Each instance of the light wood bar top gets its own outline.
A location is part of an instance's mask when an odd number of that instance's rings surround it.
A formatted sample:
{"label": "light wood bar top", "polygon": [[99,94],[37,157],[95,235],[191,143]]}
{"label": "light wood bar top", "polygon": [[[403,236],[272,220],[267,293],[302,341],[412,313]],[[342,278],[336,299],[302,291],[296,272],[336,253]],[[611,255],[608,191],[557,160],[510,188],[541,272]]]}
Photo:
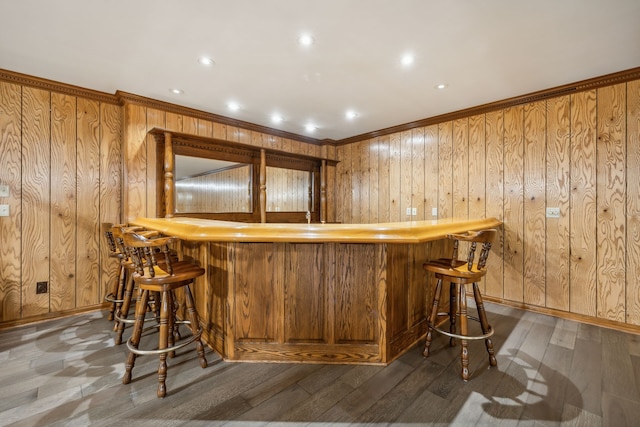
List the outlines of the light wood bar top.
{"label": "light wood bar top", "polygon": [[448,219],[366,224],[274,223],[243,223],[183,217],[173,218],[138,218],[131,223],[189,241],[244,242],[337,243],[421,243],[444,238],[447,234],[498,227],[503,223],[495,218],[471,219]]}

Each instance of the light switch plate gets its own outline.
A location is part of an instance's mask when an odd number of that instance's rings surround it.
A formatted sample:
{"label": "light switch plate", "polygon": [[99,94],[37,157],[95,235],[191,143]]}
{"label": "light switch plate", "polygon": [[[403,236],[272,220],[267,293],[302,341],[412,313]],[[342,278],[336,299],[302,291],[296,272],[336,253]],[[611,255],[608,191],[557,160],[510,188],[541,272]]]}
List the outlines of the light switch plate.
{"label": "light switch plate", "polygon": [[549,218],[560,218],[560,208],[556,207],[547,207],[546,210],[546,217]]}
{"label": "light switch plate", "polygon": [[434,206],[432,209],[432,216],[436,217],[438,215],[437,210],[436,206],[435,208]]}
{"label": "light switch plate", "polygon": [[8,217],[9,215],[9,205],[7,204],[3,204],[1,205],[0,206],[0,217]]}
{"label": "light switch plate", "polygon": [[0,197],[9,197],[9,186],[7,185],[0,185]]}

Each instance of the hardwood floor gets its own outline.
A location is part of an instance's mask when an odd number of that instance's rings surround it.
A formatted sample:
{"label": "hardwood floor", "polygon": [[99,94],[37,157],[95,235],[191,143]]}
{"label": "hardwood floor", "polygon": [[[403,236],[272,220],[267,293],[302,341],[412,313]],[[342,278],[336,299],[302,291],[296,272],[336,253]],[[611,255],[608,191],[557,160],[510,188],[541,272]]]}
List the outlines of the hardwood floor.
{"label": "hardwood floor", "polygon": [[425,425],[515,425],[536,426],[559,425],[611,426],[640,425],[640,336],[523,311],[487,303],[488,317],[496,331],[494,340],[499,367],[489,369],[483,342],[470,342],[470,381],[466,383],[459,378],[459,347],[449,348],[445,337],[436,335],[430,358],[424,359],[418,345],[388,366],[297,364],[227,363],[208,350],[209,367],[201,369],[191,345],[169,361],[166,399],[156,399],[157,356],[143,356],[138,359],[131,384],[122,385],[126,346],[114,346],[111,325],[106,319],[106,312],[96,312],[0,332],[0,425],[39,426],[63,426],[109,425],[132,426],[227,425],[231,426],[324,425],[414,426]]}

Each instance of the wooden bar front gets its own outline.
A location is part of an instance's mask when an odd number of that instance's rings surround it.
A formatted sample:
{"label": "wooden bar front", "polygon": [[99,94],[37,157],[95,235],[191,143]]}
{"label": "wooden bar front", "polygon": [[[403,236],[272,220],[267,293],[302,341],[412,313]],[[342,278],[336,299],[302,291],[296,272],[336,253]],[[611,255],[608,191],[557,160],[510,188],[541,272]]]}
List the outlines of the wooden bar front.
{"label": "wooden bar front", "polygon": [[134,223],[181,238],[180,250],[185,257],[194,259],[208,271],[195,286],[196,299],[207,343],[227,361],[268,361],[387,364],[408,349],[426,333],[426,293],[434,287],[426,285],[427,277],[421,265],[426,259],[441,256],[448,242],[442,239],[446,234],[500,226],[496,219],[423,221],[385,224],[250,224],[187,218],[160,219],[140,218]]}

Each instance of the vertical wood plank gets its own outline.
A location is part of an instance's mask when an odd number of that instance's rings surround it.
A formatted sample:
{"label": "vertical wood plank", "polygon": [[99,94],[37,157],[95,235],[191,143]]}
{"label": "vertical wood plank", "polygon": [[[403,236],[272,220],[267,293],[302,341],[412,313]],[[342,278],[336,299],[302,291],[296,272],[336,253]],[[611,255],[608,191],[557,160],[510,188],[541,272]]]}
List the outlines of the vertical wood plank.
{"label": "vertical wood plank", "polygon": [[77,97],[77,108],[76,113],[77,129],[77,208],[75,221],[77,226],[77,233],[76,242],[77,247],[76,284],[76,307],[82,307],[102,302],[100,279],[100,239],[105,239],[100,233],[100,159],[100,106],[99,102]]}
{"label": "vertical wood plank", "polygon": [[[182,132],[197,135],[198,131],[198,119],[194,117],[187,116],[183,116],[183,125]],[[154,127],[150,125],[149,125],[148,129],[152,129]]]}
{"label": "vertical wood plank", "polygon": [[[337,167],[332,166],[327,168],[327,177],[326,181],[327,195],[327,222],[336,222],[337,185]],[[326,154],[328,159],[336,159],[336,146],[331,146],[326,148]]]}
{"label": "vertical wood plank", "polygon": [[[122,182],[123,158],[122,125],[122,114],[120,106],[102,103],[100,107],[100,133],[99,137],[100,155],[100,178],[99,189],[100,213],[100,223],[107,222],[116,224],[122,222],[123,213],[122,202],[123,197]],[[100,292],[101,298],[111,290],[111,285],[117,276],[116,266],[118,262],[109,257],[109,247],[101,236],[100,241],[100,269],[101,273]]]}
{"label": "vertical wood plank", "polygon": [[351,144],[351,152],[352,154],[350,164],[351,174],[351,185],[350,183],[351,198],[350,223],[362,223],[362,206],[363,200],[361,197],[365,183],[362,176],[363,172],[362,168],[361,147],[366,143],[363,141]]}
{"label": "vertical wood plank", "polygon": [[452,217],[457,218],[468,218],[469,210],[468,196],[469,188],[469,155],[468,118],[453,120],[452,161],[452,166],[453,204]]}
{"label": "vertical wood plank", "polygon": [[401,169],[402,165],[401,150],[401,133],[395,133],[390,135],[389,142],[389,217],[389,222],[399,222],[406,218],[403,212],[401,212]]}
{"label": "vertical wood plank", "polygon": [[627,189],[627,199],[626,203],[627,209],[626,247],[627,251],[626,270],[626,322],[636,325],[640,325],[640,286],[638,282],[640,275],[640,185],[636,184],[640,182],[640,80],[627,83],[627,165],[626,169]]}
{"label": "vertical wood plank", "polygon": [[197,135],[210,138],[213,137],[213,122],[206,120],[202,119],[198,119],[197,124]]}
{"label": "vertical wood plank", "polygon": [[379,190],[378,199],[378,218],[379,222],[387,222],[391,221],[391,217],[390,208],[391,204],[390,185],[390,139],[388,135],[378,138],[378,163],[379,167],[378,180],[378,186]]}
{"label": "vertical wood plank", "polygon": [[570,270],[570,311],[574,313],[596,316],[596,290],[597,286],[596,251],[596,134],[596,92],[594,90],[571,95],[571,151],[570,172],[572,189],[570,199],[571,212],[570,223],[570,233],[571,237],[570,248],[571,259]]}
{"label": "vertical wood plank", "polygon": [[50,281],[50,311],[58,311],[74,308],[76,300],[76,227],[76,170],[77,152],[76,143],[77,139],[76,128],[76,98],[72,96],[59,94],[54,92],[51,97],[51,217],[50,250],[51,254]]}
{"label": "vertical wood plank", "polygon": [[358,221],[359,223],[366,224],[371,222],[371,212],[372,208],[371,191],[371,185],[370,150],[371,140],[361,142],[359,153],[360,163],[360,172],[361,184],[360,199],[357,203],[361,205],[360,217]]}
{"label": "vertical wood plank", "polygon": [[449,218],[453,216],[453,165],[452,161],[453,153],[453,126],[452,121],[438,124],[438,163],[439,167],[438,186],[439,184],[438,195],[439,199],[438,204],[438,219]]}
{"label": "vertical wood plank", "polygon": [[417,209],[417,215],[412,217],[412,220],[422,220],[426,219],[425,194],[425,161],[424,138],[424,128],[420,127],[412,130],[412,148],[411,201],[411,206]]}
{"label": "vertical wood plank", "polygon": [[337,201],[336,221],[343,223],[351,223],[350,211],[351,212],[352,197],[350,185],[351,185],[351,145],[349,144],[337,147],[337,153],[339,161],[336,172],[339,178],[339,192],[338,190],[339,197]]}
{"label": "vertical wood plank", "polygon": [[524,303],[541,306],[545,305],[545,258],[545,220],[546,216],[545,195],[546,134],[546,100],[524,105],[524,241],[526,245],[524,249]]}
{"label": "vertical wood plank", "polygon": [[3,204],[9,204],[10,216],[3,218],[0,222],[0,233],[2,240],[0,247],[0,321],[16,320],[20,318],[21,312],[21,263],[22,259],[21,240],[21,201],[22,197],[21,176],[22,152],[21,153],[22,105],[22,91],[20,86],[0,81],[0,165],[0,184],[9,186],[9,198],[1,199]]}
{"label": "vertical wood plank", "polygon": [[546,269],[545,273],[546,289],[546,307],[569,312],[569,296],[570,228],[569,199],[571,186],[570,163],[571,148],[570,139],[570,96],[551,98],[547,102],[547,151],[546,174],[546,206],[560,208],[560,218],[546,218]]}
{"label": "vertical wood plank", "polygon": [[607,172],[598,174],[597,197],[596,195],[598,232],[597,237],[598,282],[597,317],[624,322],[626,316],[625,309],[625,276],[626,258],[625,247],[626,243],[625,234],[626,181],[625,177],[626,131],[626,83],[597,89],[597,139],[596,146],[597,170]]}
{"label": "vertical wood plank", "polygon": [[[485,117],[486,167],[486,217],[494,217],[500,220],[504,218],[503,210],[504,202],[504,133],[503,110],[487,113]],[[504,243],[504,224],[492,245],[490,259],[490,265],[486,277],[485,291],[488,296],[503,298],[504,294],[504,261],[503,257]]]}
{"label": "vertical wood plank", "polygon": [[415,218],[411,215],[407,215],[407,209],[412,207],[412,152],[412,130],[401,132],[400,147],[400,179],[399,196],[400,218],[404,221],[410,221]]}
{"label": "vertical wood plank", "polygon": [[[438,195],[439,179],[438,132],[438,125],[432,125],[424,128],[424,179],[425,215],[425,219],[437,219],[437,210],[439,203]],[[436,215],[432,215],[434,207],[436,210]]]}
{"label": "vertical wood plank", "polygon": [[[486,198],[486,153],[485,130],[485,115],[477,115],[469,118],[469,123],[468,178],[468,195],[469,205],[468,203],[469,218],[486,218],[486,208],[485,204]],[[485,294],[486,284],[486,277],[479,284],[482,293]],[[490,266],[497,260],[492,259]]]}
{"label": "vertical wood plank", "polygon": [[504,221],[505,225],[504,248],[503,254],[504,258],[504,297],[510,301],[523,302],[523,263],[524,241],[523,232],[524,228],[523,217],[524,213],[523,200],[523,169],[524,149],[523,132],[524,110],[523,106],[510,107],[504,111]]}
{"label": "vertical wood plank", "polygon": [[[178,132],[183,132],[183,124],[184,116],[176,113],[167,112],[165,117],[166,123],[165,125],[167,130]],[[226,136],[221,139],[226,139]],[[214,133],[215,131],[215,124],[214,126]]]}
{"label": "vertical wood plank", "polygon": [[49,312],[49,294],[36,294],[36,282],[49,282],[50,276],[50,189],[51,179],[50,155],[51,143],[50,92],[33,88],[23,87],[22,118],[22,258],[22,268],[22,318]]}
{"label": "vertical wood plank", "polygon": [[124,154],[125,168],[124,199],[123,207],[124,211],[125,221],[128,222],[140,216],[146,216],[147,212],[146,199],[147,186],[146,171],[147,158],[146,137],[147,128],[146,125],[146,108],[142,106],[131,104],[126,104],[124,108],[125,120],[125,140]]}
{"label": "vertical wood plank", "polygon": [[379,185],[380,165],[380,153],[379,138],[373,138],[368,146],[369,156],[369,161],[370,173],[369,177],[370,187],[369,199],[370,211],[370,223],[376,223],[380,222],[379,215],[379,199],[380,189]]}

